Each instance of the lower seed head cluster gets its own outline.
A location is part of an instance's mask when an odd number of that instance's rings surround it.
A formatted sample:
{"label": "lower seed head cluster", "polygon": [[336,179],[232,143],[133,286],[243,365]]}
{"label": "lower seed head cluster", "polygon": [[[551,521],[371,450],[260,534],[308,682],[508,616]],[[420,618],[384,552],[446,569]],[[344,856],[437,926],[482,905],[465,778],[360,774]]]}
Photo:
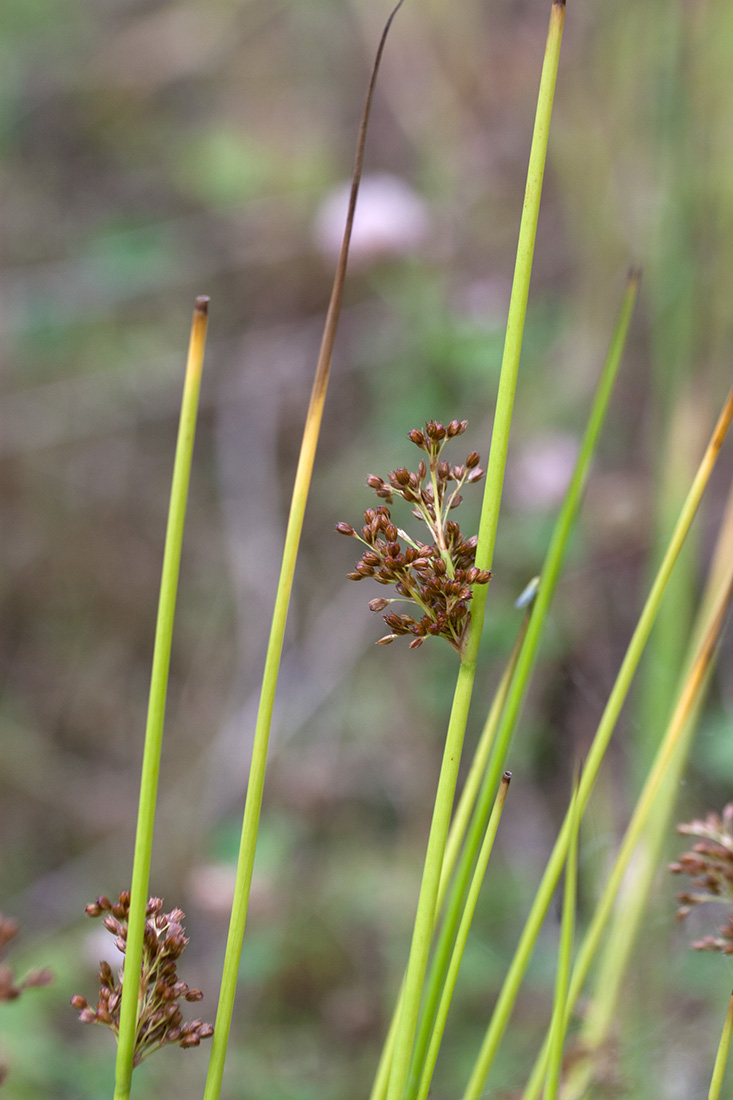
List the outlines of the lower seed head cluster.
{"label": "lower seed head cluster", "polygon": [[[177,962],[188,943],[183,926],[184,913],[179,908],[164,913],[162,899],[153,897],[147,902],[140,986],[140,1001],[133,1064],[137,1065],[149,1054],[167,1044],[175,1043],[184,1048],[198,1046],[202,1040],[213,1036],[213,1026],[200,1020],[183,1021],[178,1001],[196,1002],[204,997],[200,989],[192,989],[177,977]],[[83,1022],[105,1024],[117,1035],[119,1030],[124,969],[115,974],[110,964],[102,960],[98,975],[100,990],[97,1004],[94,1008],[80,995],[74,996],[71,1002]],[[130,892],[125,890],[115,903],[103,895],[85,909],[90,917],[104,916],[104,925],[115,938],[115,945],[123,954],[126,950],[129,918]]]}

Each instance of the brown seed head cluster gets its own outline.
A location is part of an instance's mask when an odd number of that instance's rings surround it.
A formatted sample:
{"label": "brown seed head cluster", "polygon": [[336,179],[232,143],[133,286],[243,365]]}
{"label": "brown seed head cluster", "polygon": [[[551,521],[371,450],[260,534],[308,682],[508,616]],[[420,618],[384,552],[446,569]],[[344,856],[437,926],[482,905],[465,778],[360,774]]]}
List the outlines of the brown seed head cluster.
{"label": "brown seed head cluster", "polygon": [[[163,912],[163,899],[152,897],[147,904],[140,986],[140,1005],[133,1063],[136,1067],[149,1054],[167,1044],[175,1043],[184,1048],[198,1046],[202,1040],[213,1036],[213,1026],[198,1019],[188,1022],[183,1021],[178,1003],[180,999],[190,1002],[200,1001],[203,996],[201,990],[189,988],[186,983],[178,980],[177,961],[188,943],[182,923],[185,914],[179,909]],[[75,995],[70,1002],[79,1012],[79,1018],[84,1022],[105,1024],[117,1036],[119,1032],[120,1010],[124,970],[115,974],[108,963],[102,961],[99,972],[100,993],[96,1008],[91,1007],[83,996]],[[122,954],[126,949],[129,915],[130,893],[126,890],[115,903],[103,895],[85,909],[90,917],[104,916],[104,925],[115,938],[115,945]]]}
{"label": "brown seed head cluster", "polygon": [[[470,620],[469,606],[475,584],[487,584],[492,573],[475,568],[476,536],[465,539],[459,526],[448,514],[462,502],[460,491],[464,485],[476,482],[483,476],[478,453],[471,452],[462,466],[452,466],[440,457],[445,442],[465,432],[467,421],[452,420],[447,426],[435,421],[428,421],[423,428],[410,431],[407,436],[428,458],[420,460],[416,473],[403,468],[390,472],[387,483],[375,474],[367,477],[367,484],[385,504],[364,511],[364,525],[359,532],[343,521],[336,526],[338,531],[361,542],[367,548],[349,578],[357,581],[369,577],[384,585],[394,585],[398,596],[392,599],[378,598],[369,601],[371,611],[383,611],[394,603],[405,602],[415,605],[420,613],[420,618],[390,610],[382,616],[390,631],[377,644],[387,645],[400,635],[411,635],[410,649],[419,647],[428,636],[444,637],[460,654]],[[413,515],[425,523],[433,538],[429,544],[414,540],[394,525],[389,507],[397,496],[411,505]]]}
{"label": "brown seed head cluster", "polygon": [[[45,969],[32,971],[20,982],[16,981],[12,970],[6,963],[0,963],[0,1002],[16,1000],[25,989],[49,985],[53,979],[51,972]],[[19,928],[18,924],[14,919],[4,917],[0,912],[0,956],[4,951],[7,945],[17,935]],[[4,1081],[7,1075],[7,1068],[4,1063],[0,1062],[0,1085]]]}
{"label": "brown seed head cluster", "polygon": [[[679,893],[676,897],[680,904],[677,914],[678,919],[684,919],[693,908],[701,904],[712,901],[733,906],[733,802],[724,808],[722,814],[711,813],[703,820],[697,820],[677,826],[678,833],[699,838],[690,851],[683,853],[679,860],[669,865],[670,871],[675,874],[686,874],[692,881],[693,890]],[[718,952],[728,955],[733,954],[733,913],[730,913],[727,924],[718,929],[718,935],[709,935],[691,944],[695,949]]]}

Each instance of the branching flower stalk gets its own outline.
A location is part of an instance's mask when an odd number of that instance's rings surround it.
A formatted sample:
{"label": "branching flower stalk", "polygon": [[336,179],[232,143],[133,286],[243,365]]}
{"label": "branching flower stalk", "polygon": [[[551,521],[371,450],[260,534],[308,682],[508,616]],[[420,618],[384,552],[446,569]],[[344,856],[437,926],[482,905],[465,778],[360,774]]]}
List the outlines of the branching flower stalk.
{"label": "branching flower stalk", "polygon": [[[21,980],[16,979],[12,968],[6,963],[2,962],[0,966],[0,1002],[16,1001],[26,989],[37,987],[42,987],[50,984],[53,980],[53,973],[47,969],[40,969],[31,971]],[[4,954],[6,947],[18,935],[19,927],[18,922],[11,918],[5,917],[0,912],[0,957]],[[0,1059],[0,1086],[5,1081],[8,1071],[6,1064]]]}
{"label": "branching flower stalk", "polygon": [[[676,861],[670,864],[669,869],[675,875],[685,875],[691,879],[693,889],[678,893],[677,899],[680,904],[677,913],[678,919],[682,920],[698,905],[712,902],[725,905],[733,910],[733,803],[729,803],[720,814],[710,812],[704,820],[697,820],[676,826],[678,833],[696,838],[695,844]],[[727,924],[720,928],[717,936],[709,935],[691,945],[697,950],[720,952],[727,955],[733,954],[733,911],[728,914]]]}
{"label": "branching flower stalk", "polygon": [[[340,533],[358,539],[367,549],[348,578],[357,581],[369,577],[383,585],[394,585],[399,597],[391,599],[375,598],[369,604],[371,611],[381,611],[396,602],[412,602],[422,613],[420,620],[392,611],[382,616],[391,632],[379,640],[378,644],[387,645],[400,635],[414,635],[409,648],[418,648],[428,636],[444,637],[460,655],[470,621],[469,605],[475,584],[487,584],[491,575],[488,570],[479,570],[474,566],[477,537],[464,538],[457,523],[447,517],[462,501],[460,490],[464,484],[477,482],[483,476],[478,453],[470,452],[463,466],[452,466],[440,458],[445,442],[465,432],[467,421],[452,420],[445,428],[441,422],[428,421],[423,430],[413,429],[407,437],[428,455],[429,466],[422,459],[415,474],[402,467],[389,473],[389,485],[376,475],[367,477],[367,484],[390,505],[396,495],[413,506],[413,515],[425,523],[433,537],[432,545],[416,541],[395,525],[386,504],[366,511],[360,535],[345,521],[336,526]],[[400,544],[400,538],[407,544],[405,549]]]}
{"label": "branching flower stalk", "polygon": [[[132,1065],[137,1066],[152,1053],[166,1045],[176,1044],[185,1049],[194,1047],[213,1035],[213,1026],[198,1019],[184,1022],[179,1007],[180,999],[190,1003],[201,1001],[204,995],[200,989],[192,989],[177,977],[177,963],[189,941],[184,934],[183,922],[184,914],[179,908],[164,913],[162,899],[152,897],[147,902],[142,965],[140,969],[139,1004]],[[82,1022],[103,1024],[118,1037],[124,974],[122,967],[116,975],[107,961],[101,961],[98,976],[100,991],[96,1006],[92,1007],[82,995],[75,995],[71,1001]],[[130,910],[130,892],[123,892],[114,903],[104,895],[86,907],[87,915],[94,918],[104,916],[104,925],[114,937],[116,949],[125,954],[127,947]]]}

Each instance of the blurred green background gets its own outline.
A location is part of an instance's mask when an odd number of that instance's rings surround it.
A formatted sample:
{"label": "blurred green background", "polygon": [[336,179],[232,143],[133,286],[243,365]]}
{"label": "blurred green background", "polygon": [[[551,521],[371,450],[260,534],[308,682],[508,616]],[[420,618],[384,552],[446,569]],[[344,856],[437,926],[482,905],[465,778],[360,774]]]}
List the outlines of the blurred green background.
{"label": "blurred green background", "polygon": [[[86,1100],[112,1094],[112,1036],[78,1024],[68,998],[95,993],[95,965],[104,947],[83,906],[128,885],[163,534],[190,313],[197,293],[211,295],[210,331],[174,645],[152,890],[186,911],[191,942],[180,975],[207,993],[200,1015],[213,1020],[254,718],[290,486],[333,271],[334,196],[348,178],[368,72],[388,5],[376,0],[57,0],[5,0],[0,13],[0,182],[3,196],[0,310],[0,909],[24,925],[12,962],[54,966],[56,983],[0,1008],[0,1051],[10,1066],[8,1097]],[[376,591],[346,581],[354,545],[333,533],[337,520],[357,523],[372,500],[363,478],[418,461],[405,433],[428,418],[470,420],[452,460],[475,448],[486,457],[549,4],[536,0],[406,0],[386,49],[367,150],[366,181],[286,642],[226,1096],[232,1100],[332,1100],[367,1094],[407,944],[457,658],[445,645],[374,647],[381,623],[365,606]],[[574,758],[587,748],[639,610],[654,560],[729,383],[733,313],[733,6],[726,0],[569,1],[511,453],[470,740],[472,744],[519,622],[512,602],[540,565],[631,263],[644,267],[642,295],[617,393],[510,765],[515,778],[433,1093],[437,1100],[459,1094],[568,795]],[[629,984],[624,1073],[629,1096],[702,1096],[733,976],[730,961],[691,954],[692,929],[673,927],[674,886],[662,869],[640,968]],[[590,812],[583,851],[584,906],[589,907],[671,703],[694,606],[731,480],[730,449],[716,475]],[[733,791],[731,641],[726,642],[681,800],[681,817],[720,807]],[[551,915],[489,1094],[521,1084],[551,1005],[557,914]],[[208,1052],[165,1051],[136,1073],[139,1097],[200,1097]],[[470,532],[480,491],[458,517]]]}

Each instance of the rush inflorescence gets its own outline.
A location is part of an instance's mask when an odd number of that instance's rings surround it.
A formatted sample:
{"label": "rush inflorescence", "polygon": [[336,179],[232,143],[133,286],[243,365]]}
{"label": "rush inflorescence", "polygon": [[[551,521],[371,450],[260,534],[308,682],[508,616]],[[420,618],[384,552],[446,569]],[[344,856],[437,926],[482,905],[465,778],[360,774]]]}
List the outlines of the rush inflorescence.
{"label": "rush inflorescence", "polygon": [[[343,521],[336,526],[340,533],[357,539],[367,548],[348,578],[358,580],[370,577],[382,585],[393,585],[398,595],[392,598],[375,598],[368,604],[372,611],[379,612],[399,602],[411,604],[421,613],[419,617],[390,610],[382,616],[390,632],[377,643],[387,645],[400,635],[411,636],[410,648],[418,648],[428,636],[443,637],[461,654],[470,618],[470,605],[474,585],[489,583],[491,572],[475,568],[477,537],[464,538],[459,526],[449,515],[462,501],[461,490],[464,485],[477,482],[483,475],[478,454],[472,451],[461,466],[452,466],[440,457],[445,443],[466,431],[467,421],[452,420],[447,426],[435,421],[426,422],[424,429],[413,429],[407,436],[428,458],[420,460],[416,473],[402,467],[389,473],[388,482],[374,474],[367,477],[367,484],[384,503],[364,511],[364,525],[359,532]],[[389,507],[397,496],[412,506],[412,514],[426,525],[433,540],[426,543],[412,538],[394,524]]]}
{"label": "rush inflorescence", "polygon": [[[669,868],[673,874],[685,874],[691,878],[693,890],[678,893],[677,898],[680,904],[677,915],[682,920],[695,906],[711,901],[733,906],[733,803],[724,808],[722,815],[711,813],[703,820],[696,820],[676,827],[679,833],[699,838],[690,851],[684,853]],[[718,935],[708,935],[691,945],[698,950],[715,951],[728,955],[733,954],[733,912],[728,915],[728,923],[718,929]]]}
{"label": "rush inflorescence", "polygon": [[[133,1065],[137,1065],[152,1052],[167,1044],[175,1043],[184,1048],[198,1046],[201,1040],[213,1036],[213,1026],[198,1019],[184,1023],[179,1007],[179,999],[195,1003],[203,998],[202,992],[177,979],[177,961],[188,943],[182,924],[184,914],[179,908],[165,914],[161,898],[150,898],[147,904],[142,966],[140,978],[140,1002]],[[101,961],[98,975],[100,991],[96,1007],[91,1007],[84,997],[76,994],[70,1002],[79,1012],[79,1018],[84,1022],[105,1024],[117,1036],[119,1032],[120,1010],[124,973],[121,969],[116,974],[107,961]],[[115,938],[115,945],[122,954],[126,951],[130,897],[130,892],[122,892],[117,903],[104,896],[85,908],[90,917],[104,916],[104,925]]]}
{"label": "rush inflorescence", "polygon": [[[15,1001],[27,988],[46,986],[54,979],[51,972],[45,969],[40,969],[32,971],[19,981],[15,977],[12,968],[4,962],[0,962],[0,1002]],[[17,935],[19,928],[18,924],[14,919],[4,917],[0,912],[0,956],[4,953],[6,947]],[[7,1073],[7,1066],[0,1060],[0,1085],[5,1080]]]}

